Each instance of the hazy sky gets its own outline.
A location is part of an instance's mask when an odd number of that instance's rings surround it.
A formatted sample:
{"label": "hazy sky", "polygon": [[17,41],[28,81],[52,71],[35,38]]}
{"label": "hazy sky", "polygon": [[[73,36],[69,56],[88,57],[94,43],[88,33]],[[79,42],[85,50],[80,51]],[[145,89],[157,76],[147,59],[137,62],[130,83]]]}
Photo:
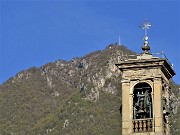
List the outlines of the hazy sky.
{"label": "hazy sky", "polygon": [[112,0],[90,0],[86,1],[80,0],[76,1],[64,0],[0,0],[0,83],[4,82],[9,78],[16,75],[19,71],[27,69],[33,66],[39,67],[49,62],[55,61],[59,59],[70,60],[74,57],[81,57],[93,51],[104,49],[108,44],[118,42],[118,36],[121,35],[121,43],[125,45],[128,48],[138,53],[141,53],[141,47],[143,44],[144,31],[137,26],[142,24],[146,17],[151,22],[152,26],[148,32],[149,38],[149,44],[151,47],[151,52],[160,52],[164,51],[171,63],[173,63],[177,75],[173,78],[175,82],[180,84],[180,44],[179,40],[180,36],[180,2],[173,0],[144,0],[146,1],[140,0],[125,1],[119,0],[114,1]]}

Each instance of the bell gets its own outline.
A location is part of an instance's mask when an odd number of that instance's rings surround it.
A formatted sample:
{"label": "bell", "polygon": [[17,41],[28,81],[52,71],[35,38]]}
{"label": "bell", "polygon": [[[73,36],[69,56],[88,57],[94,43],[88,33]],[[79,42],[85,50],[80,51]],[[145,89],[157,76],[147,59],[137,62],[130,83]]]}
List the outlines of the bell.
{"label": "bell", "polygon": [[138,113],[144,113],[144,111],[140,109],[139,111],[138,109]]}

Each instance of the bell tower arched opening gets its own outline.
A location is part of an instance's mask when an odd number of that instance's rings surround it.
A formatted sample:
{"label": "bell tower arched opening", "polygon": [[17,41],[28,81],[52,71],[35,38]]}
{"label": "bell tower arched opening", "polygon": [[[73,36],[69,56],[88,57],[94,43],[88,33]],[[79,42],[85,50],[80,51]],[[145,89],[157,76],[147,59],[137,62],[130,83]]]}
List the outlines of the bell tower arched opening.
{"label": "bell tower arched opening", "polygon": [[152,97],[152,93],[151,95],[152,90],[151,86],[147,83],[143,82],[144,83],[139,83],[134,86],[133,97],[133,131],[136,132],[147,132],[152,131],[153,125],[153,120]]}
{"label": "bell tower arched opening", "polygon": [[152,99],[151,95],[152,89],[150,85],[146,83],[139,83],[135,85],[133,95],[134,95],[133,100],[133,119],[139,119],[152,118]]}

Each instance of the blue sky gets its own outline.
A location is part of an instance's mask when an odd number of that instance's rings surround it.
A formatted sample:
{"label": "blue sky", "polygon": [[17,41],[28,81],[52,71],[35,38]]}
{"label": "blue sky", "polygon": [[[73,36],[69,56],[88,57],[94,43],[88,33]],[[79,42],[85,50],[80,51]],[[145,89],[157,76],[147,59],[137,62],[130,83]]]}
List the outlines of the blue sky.
{"label": "blue sky", "polygon": [[164,51],[169,60],[173,65],[177,75],[173,78],[175,82],[180,84],[180,44],[179,40],[180,34],[180,2],[173,0],[157,0],[135,1],[91,0],[85,1],[81,0],[77,1],[63,0],[7,0],[1,0],[0,3],[0,83],[4,82],[9,78],[16,75],[19,71],[27,69],[33,66],[39,67],[49,62],[52,62],[61,59],[70,60],[74,57],[81,57],[93,51],[104,49],[108,44],[118,42],[118,36],[121,35],[121,43],[125,45],[128,48],[138,53],[141,53],[141,47],[143,44],[144,31],[138,27],[143,23],[145,16],[151,22],[152,26],[148,32],[149,40],[149,44],[151,47],[151,52],[160,52]]}

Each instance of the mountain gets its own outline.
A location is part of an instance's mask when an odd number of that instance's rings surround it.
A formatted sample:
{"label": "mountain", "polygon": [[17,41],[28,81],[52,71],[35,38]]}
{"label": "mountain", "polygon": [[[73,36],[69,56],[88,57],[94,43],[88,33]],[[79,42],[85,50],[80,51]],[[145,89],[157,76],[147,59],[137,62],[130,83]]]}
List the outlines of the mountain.
{"label": "mountain", "polygon": [[[124,46],[115,45],[111,44],[103,50],[96,51],[80,58],[74,58],[70,61],[59,60],[45,65],[39,68],[33,67],[27,70],[19,72],[16,76],[11,78],[2,85],[0,85],[0,135],[76,135],[119,135],[121,131],[121,113],[120,109],[121,103],[121,74],[115,65],[123,55],[136,54]],[[172,128],[173,135],[178,134],[178,128],[180,121],[178,117],[180,113],[179,108],[179,90],[180,86],[171,81],[171,90]]]}

